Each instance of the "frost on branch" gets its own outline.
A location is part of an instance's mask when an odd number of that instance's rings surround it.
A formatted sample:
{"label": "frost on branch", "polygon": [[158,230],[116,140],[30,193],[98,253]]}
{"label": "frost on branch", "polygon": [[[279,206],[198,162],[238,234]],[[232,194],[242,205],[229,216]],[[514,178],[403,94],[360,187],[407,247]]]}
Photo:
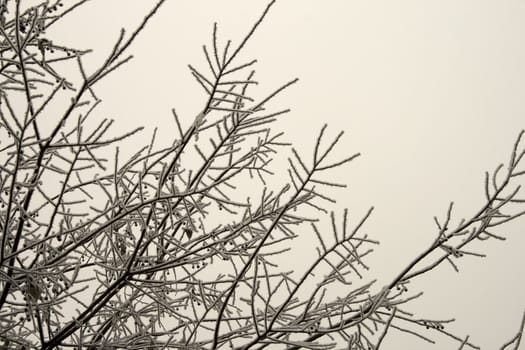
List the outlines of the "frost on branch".
{"label": "frost on branch", "polygon": [[[331,138],[325,125],[314,142],[313,154],[291,148],[274,129],[274,122],[290,111],[273,109],[271,101],[297,81],[292,80],[256,99],[252,91],[258,83],[254,69],[257,60],[240,61],[238,57],[275,2],[270,2],[247,35],[238,43],[219,41],[217,24],[199,65],[189,65],[189,72],[207,96],[190,123],[172,110],[177,135],[169,147],[159,147],[156,134],[130,157],[124,158],[117,144],[141,131],[113,134],[113,120],[96,121],[96,108],[102,101],[95,92],[96,84],[132,59],[125,52],[165,1],[158,1],[133,32],[122,31],[100,68],[87,72],[82,62],[89,50],[66,47],[47,36],[46,30],[87,2],[41,1],[29,8],[21,1],[0,1],[0,339],[5,349],[187,349],[248,348],[329,349],[342,344],[350,349],[378,349],[389,332],[400,331],[433,343],[432,332],[439,332],[456,340],[461,348],[478,348],[467,339],[448,332],[445,325],[453,320],[422,319],[406,311],[403,306],[422,294],[408,290],[408,283],[445,262],[458,270],[457,260],[469,256],[481,256],[469,243],[504,238],[494,229],[523,215],[519,187],[513,187],[516,178],[524,174],[521,164],[524,153],[518,138],[507,166],[500,166],[486,177],[486,203],[469,218],[454,224],[452,204],[443,219],[436,218],[436,240],[378,293],[365,260],[377,242],[364,233],[372,208],[357,216],[336,208],[330,192],[346,185],[330,181],[331,171],[354,160],[359,154],[338,157],[333,153],[343,133]],[[292,239],[308,235],[316,245],[314,255],[296,272],[278,260],[293,249]],[[276,170],[271,160],[289,154],[287,169]],[[68,76],[63,68],[67,63],[77,66],[77,76]],[[507,345],[520,343],[521,331]]]}

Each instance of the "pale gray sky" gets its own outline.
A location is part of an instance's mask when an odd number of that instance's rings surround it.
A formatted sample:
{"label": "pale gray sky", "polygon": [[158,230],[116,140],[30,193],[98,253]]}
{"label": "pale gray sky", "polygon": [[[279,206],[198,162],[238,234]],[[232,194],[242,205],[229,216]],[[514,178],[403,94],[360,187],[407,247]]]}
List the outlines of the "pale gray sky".
{"label": "pale gray sky", "polygon": [[[514,139],[525,124],[525,2],[517,0],[445,0],[435,1],[397,0],[279,0],[246,49],[243,58],[258,58],[257,70],[262,94],[297,76],[301,81],[275,102],[277,106],[290,106],[293,112],[280,125],[298,148],[309,154],[314,137],[325,122],[333,134],[342,129],[347,133],[340,152],[362,152],[363,157],[334,176],[350,185],[339,197],[339,205],[360,214],[374,204],[377,208],[366,230],[382,242],[372,259],[373,272],[388,280],[434,238],[435,231],[432,216],[444,214],[450,200],[457,202],[457,218],[473,213],[482,204],[484,171],[493,169],[500,162],[507,162]],[[186,69],[188,62],[204,68],[201,45],[210,41],[213,22],[219,22],[219,39],[239,40],[259,15],[267,1],[247,0],[169,0],[133,46],[136,59],[99,86],[97,92],[105,101],[98,112],[115,118],[122,128],[144,125],[151,131],[155,125],[161,126],[161,137],[168,142],[172,123],[170,109],[174,106],[189,122],[202,105],[204,97]],[[524,268],[522,251],[525,246],[525,219],[508,226],[507,242],[492,241],[480,248],[489,257],[485,259],[466,258],[459,262],[460,275],[446,265],[424,278],[413,288],[424,290],[426,294],[414,304],[413,310],[424,316],[440,318],[457,317],[457,322],[450,329],[461,335],[467,335],[484,349],[496,348],[515,333],[525,304]],[[110,49],[122,26],[132,29],[154,0],[94,0],[64,23],[70,29],[55,33],[65,41],[96,50],[89,62],[92,68]],[[429,345],[417,339],[392,335],[386,349],[453,349],[454,345],[439,337],[443,345]]]}

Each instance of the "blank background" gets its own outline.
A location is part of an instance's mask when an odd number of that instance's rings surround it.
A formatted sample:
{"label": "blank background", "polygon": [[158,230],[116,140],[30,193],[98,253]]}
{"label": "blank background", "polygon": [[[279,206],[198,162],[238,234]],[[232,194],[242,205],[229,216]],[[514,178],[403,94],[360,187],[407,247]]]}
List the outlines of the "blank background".
{"label": "blank background", "polygon": [[[525,125],[525,43],[525,1],[445,0],[435,1],[381,0],[279,0],[244,52],[242,59],[258,58],[259,92],[263,94],[296,77],[301,78],[298,83],[275,101],[274,107],[290,106],[293,111],[278,125],[304,154],[311,155],[312,143],[321,126],[327,122],[332,134],[344,129],[346,136],[338,151],[345,155],[360,151],[363,157],[334,174],[334,179],[349,183],[349,188],[339,193],[338,208],[349,207],[356,221],[371,204],[377,208],[365,231],[382,242],[370,260],[371,275],[386,283],[436,236],[433,215],[443,217],[450,200],[456,201],[455,219],[473,214],[482,204],[484,172],[507,160],[515,137]],[[148,134],[159,125],[161,138],[166,144],[171,141],[173,124],[170,109],[175,106],[188,125],[204,105],[204,95],[188,74],[187,63],[206,68],[201,46],[210,42],[213,22],[219,22],[219,40],[233,39],[237,43],[258,17],[267,2],[256,0],[183,0],[166,2],[131,50],[137,58],[96,87],[104,103],[98,110],[99,115],[113,117],[122,130],[145,124]],[[488,241],[480,249],[488,258],[464,258],[459,261],[460,275],[445,265],[414,283],[413,291],[423,290],[426,294],[409,308],[422,317],[437,318],[457,317],[457,322],[447,328],[461,336],[470,335],[472,341],[486,349],[497,348],[516,333],[525,304],[525,289],[522,251],[525,247],[524,218],[506,226],[507,242]],[[121,26],[133,29],[154,2],[149,0],[94,0],[58,26],[53,35],[64,43],[96,50],[87,60],[88,71],[100,64],[116,39]],[[439,345],[432,345],[392,331],[384,349],[455,349],[458,345],[436,335]],[[308,258],[298,246],[295,251],[297,260]],[[138,136],[129,146],[135,146],[143,140]]]}

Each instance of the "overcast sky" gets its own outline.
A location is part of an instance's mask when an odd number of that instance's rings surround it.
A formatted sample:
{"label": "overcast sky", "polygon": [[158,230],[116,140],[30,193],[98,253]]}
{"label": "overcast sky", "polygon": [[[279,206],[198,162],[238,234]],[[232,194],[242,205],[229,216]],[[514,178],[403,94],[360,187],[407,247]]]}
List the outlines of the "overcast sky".
{"label": "overcast sky", "polygon": [[[404,0],[279,0],[245,50],[243,58],[256,58],[260,93],[271,90],[280,84],[297,77],[301,80],[275,102],[275,106],[289,106],[293,112],[279,125],[305,154],[310,154],[312,141],[322,125],[328,123],[331,134],[343,129],[346,136],[339,151],[345,154],[361,152],[364,157],[333,176],[348,183],[350,188],[340,193],[338,207],[349,207],[357,216],[373,204],[376,209],[366,231],[382,243],[371,260],[374,273],[387,280],[431,242],[436,232],[432,219],[434,215],[442,217],[451,199],[457,203],[456,219],[473,213],[482,205],[484,172],[508,160],[513,142],[525,123],[525,1],[443,0],[438,1]],[[98,112],[115,118],[122,129],[145,125],[150,132],[156,124],[160,126],[162,139],[169,142],[172,124],[170,109],[175,106],[189,124],[202,107],[204,97],[188,72],[187,63],[205,68],[201,45],[209,42],[214,21],[219,23],[219,40],[231,39],[237,43],[258,17],[267,2],[256,0],[171,0],[166,3],[138,39],[132,51],[135,59],[100,85],[97,91],[104,102]],[[457,322],[450,329],[487,349],[496,348],[511,337],[517,329],[525,303],[524,263],[523,252],[525,245],[525,219],[507,227],[507,242],[488,242],[479,249],[488,255],[486,259],[466,258],[459,262],[461,273],[456,275],[448,265],[421,279],[414,288],[426,291],[424,297],[414,304],[413,310],[423,316],[439,318],[457,317]],[[70,17],[56,34],[66,42],[95,50],[88,63],[93,68],[110,49],[122,26],[131,29],[154,2],[149,0],[95,0]],[[386,349],[436,349],[455,348],[452,342],[434,346],[406,336],[400,337],[393,335]]]}

